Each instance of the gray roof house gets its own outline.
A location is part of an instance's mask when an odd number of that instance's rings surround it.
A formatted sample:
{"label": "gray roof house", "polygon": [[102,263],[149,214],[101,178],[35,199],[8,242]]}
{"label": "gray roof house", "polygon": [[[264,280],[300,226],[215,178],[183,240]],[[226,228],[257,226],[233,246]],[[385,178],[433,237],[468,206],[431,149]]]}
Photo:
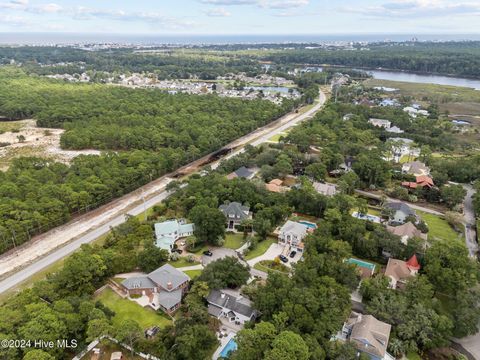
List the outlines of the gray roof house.
{"label": "gray roof house", "polygon": [[326,183],[314,182],[313,185],[314,189],[319,193],[326,196],[332,196],[336,194],[337,193],[337,189],[336,185],[328,183]]}
{"label": "gray roof house", "polygon": [[238,325],[243,325],[245,322],[254,320],[258,316],[258,312],[251,305],[251,301],[248,299],[243,297],[239,294],[228,290],[212,290],[207,298],[208,306],[208,313],[218,319],[224,318],[229,322]]}
{"label": "gray roof house", "polygon": [[170,314],[177,310],[181,303],[182,297],[186,291],[190,278],[184,273],[175,268],[169,264],[166,264],[161,267],[148,274],[125,279],[121,284],[121,286],[130,298],[132,295],[141,295],[141,298],[131,299],[136,301],[145,306],[149,306],[156,310],[161,309],[167,313]]}
{"label": "gray roof house", "polygon": [[406,204],[402,202],[391,202],[384,206],[389,209],[392,209],[393,214],[391,218],[390,219],[390,223],[393,224],[401,224],[405,223],[408,217],[411,216],[416,216],[416,215],[415,211]]}
{"label": "gray roof house", "polygon": [[238,178],[251,179],[255,176],[255,172],[243,166],[228,175],[227,176],[228,179],[231,180],[235,178]]}
{"label": "gray roof house", "polygon": [[237,226],[245,219],[251,218],[251,214],[248,206],[244,206],[237,202],[231,202],[231,203],[220,205],[219,210],[223,213],[226,218],[227,228],[233,230]]}
{"label": "gray roof house", "polygon": [[430,173],[430,168],[425,165],[425,163],[418,161],[414,161],[412,162],[408,162],[403,164],[402,167],[402,172],[416,176],[429,175]]}

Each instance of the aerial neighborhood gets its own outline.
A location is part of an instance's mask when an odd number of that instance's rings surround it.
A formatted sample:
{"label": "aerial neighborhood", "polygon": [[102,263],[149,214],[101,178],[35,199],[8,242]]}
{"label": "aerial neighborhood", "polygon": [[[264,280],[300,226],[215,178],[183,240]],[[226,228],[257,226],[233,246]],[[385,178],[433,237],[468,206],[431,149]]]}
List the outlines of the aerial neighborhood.
{"label": "aerial neighborhood", "polygon": [[[479,41],[349,40],[258,41],[253,35],[241,40],[199,38],[192,42],[145,39],[129,42],[81,43],[38,46],[0,45],[0,343],[0,359],[13,360],[93,359],[98,360],[218,360],[480,360],[480,273],[478,239],[480,204],[480,83]],[[250,8],[252,21],[263,12],[294,21],[309,1],[196,1],[192,7],[205,9],[204,26],[223,17],[222,28],[235,18],[234,10]],[[152,2],[145,13],[79,8],[74,20],[104,18],[106,29],[112,21],[176,29],[178,20],[152,10],[162,6]],[[440,1],[426,4],[380,4],[374,13],[389,12],[392,22],[407,18],[407,8],[432,7],[442,14],[453,9]],[[6,1],[0,8],[41,16],[47,10],[54,17],[71,11],[51,5],[44,9],[24,1]],[[182,25],[196,30],[188,0],[182,6]],[[470,14],[471,5],[454,9]],[[25,344],[61,344],[53,346],[19,346]],[[366,15],[361,1],[354,8]],[[0,15],[0,23],[16,20]],[[460,82],[446,87],[438,81]],[[301,16],[306,23],[315,16]]]}

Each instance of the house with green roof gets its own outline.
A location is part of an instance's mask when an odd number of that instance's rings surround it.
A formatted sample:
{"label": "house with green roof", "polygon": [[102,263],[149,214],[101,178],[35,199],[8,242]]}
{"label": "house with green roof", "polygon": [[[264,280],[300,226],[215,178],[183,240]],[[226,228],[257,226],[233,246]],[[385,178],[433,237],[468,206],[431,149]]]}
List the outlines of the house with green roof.
{"label": "house with green roof", "polygon": [[194,224],[189,224],[183,219],[179,220],[171,220],[160,223],[156,223],[154,226],[156,239],[156,246],[160,248],[168,251],[172,250],[175,243],[178,239],[186,237],[193,235],[194,231]]}

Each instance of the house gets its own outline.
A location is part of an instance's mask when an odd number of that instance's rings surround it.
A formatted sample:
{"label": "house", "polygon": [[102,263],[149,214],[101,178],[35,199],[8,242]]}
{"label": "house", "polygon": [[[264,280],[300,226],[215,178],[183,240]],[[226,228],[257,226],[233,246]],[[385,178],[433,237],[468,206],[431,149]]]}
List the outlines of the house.
{"label": "house", "polygon": [[289,246],[294,249],[301,252],[304,246],[303,241],[308,234],[309,227],[306,225],[301,223],[288,220],[280,229],[278,239],[279,237],[279,242]]}
{"label": "house", "polygon": [[251,214],[248,206],[244,206],[237,202],[233,202],[221,205],[220,204],[219,210],[223,213],[226,218],[227,228],[231,230],[234,230],[236,226],[240,225],[243,220],[251,218]]}
{"label": "house", "polygon": [[386,131],[390,133],[394,133],[399,134],[404,133],[404,131],[398,127],[396,126],[392,126],[394,127],[386,128]]}
{"label": "house", "polygon": [[282,186],[284,182],[282,180],[278,179],[273,179],[267,184],[265,186],[267,190],[273,192],[280,193],[284,192],[288,190],[288,188],[284,186]]}
{"label": "house", "polygon": [[186,224],[184,218],[180,220],[171,220],[160,223],[156,223],[154,226],[156,239],[156,246],[162,249],[169,251],[173,249],[174,244],[178,239],[186,237],[193,235],[194,231],[194,224]]}
{"label": "house", "polygon": [[417,259],[415,253],[407,262],[397,259],[389,258],[385,272],[385,276],[389,279],[390,283],[390,287],[394,289],[401,288],[405,286],[406,282],[410,277],[414,276],[419,272],[420,266]]}
{"label": "house", "polygon": [[412,162],[408,162],[403,164],[402,169],[402,173],[409,174],[416,176],[429,175],[430,171],[430,167],[429,169],[423,162],[418,161],[414,161]]}
{"label": "house", "polygon": [[366,354],[373,360],[394,360],[394,357],[387,353],[387,348],[391,330],[391,325],[378,320],[371,315],[364,315],[356,312],[352,312],[349,318],[343,326],[341,334],[336,337],[338,338],[347,340],[354,344],[357,350]]}
{"label": "house", "polygon": [[336,185],[328,183],[323,183],[315,182],[314,181],[313,186],[317,192],[323,195],[328,196],[332,196],[336,194],[337,193],[337,189]]}
{"label": "house", "polygon": [[258,312],[252,306],[250,300],[240,295],[227,290],[212,290],[207,297],[208,307],[208,313],[216,318],[220,320],[223,318],[237,325],[243,325],[249,321],[253,321],[258,316]]}
{"label": "house", "polygon": [[412,222],[405,222],[407,223],[397,226],[393,226],[387,225],[386,229],[389,232],[400,237],[402,244],[407,245],[409,239],[414,238],[420,238],[425,240],[427,239],[427,235],[418,230]]}
{"label": "house", "polygon": [[378,104],[382,107],[396,107],[400,105],[396,99],[384,99]]}
{"label": "house", "polygon": [[121,360],[123,359],[123,355],[122,352],[113,352],[110,357],[110,360]]}
{"label": "house", "polygon": [[435,186],[433,181],[430,177],[426,175],[421,175],[423,176],[417,176],[415,182],[402,182],[402,184],[401,185],[407,188],[411,189],[415,189],[419,187],[423,188],[428,187],[426,188],[431,188]]}
{"label": "house", "polygon": [[377,127],[381,127],[387,129],[389,129],[391,126],[391,121],[383,119],[371,118],[370,118],[368,122],[374,126]]}
{"label": "house", "polygon": [[237,178],[243,178],[248,180],[252,179],[255,175],[255,172],[243,166],[242,167],[227,175],[227,179],[231,180]]}
{"label": "house", "polygon": [[122,289],[126,292],[129,297],[136,297],[141,296],[146,304],[156,310],[161,309],[168,314],[175,312],[180,306],[182,298],[187,289],[190,278],[184,273],[178,270],[169,264],[166,264],[161,267],[146,275],[128,278],[122,281],[121,285]]}
{"label": "house", "polygon": [[416,217],[416,215],[415,211],[406,204],[402,202],[390,202],[392,203],[388,203],[385,207],[392,210],[392,215],[390,218],[390,223],[393,224],[402,224],[406,222],[406,220],[409,216],[413,216]]}

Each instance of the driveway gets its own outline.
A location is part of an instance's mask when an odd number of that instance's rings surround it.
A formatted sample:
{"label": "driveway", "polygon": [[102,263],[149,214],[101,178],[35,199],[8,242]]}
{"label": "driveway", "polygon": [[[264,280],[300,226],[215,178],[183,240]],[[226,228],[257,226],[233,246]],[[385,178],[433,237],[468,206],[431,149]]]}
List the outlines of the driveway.
{"label": "driveway", "polygon": [[236,250],[225,248],[221,247],[223,248],[211,248],[210,251],[212,252],[212,256],[210,256],[202,255],[202,259],[201,261],[202,265],[206,266],[207,265],[211,262],[220,259],[230,256],[233,257],[238,258],[238,256]]}
{"label": "driveway", "polygon": [[459,344],[472,355],[473,355],[475,359],[479,359],[480,360],[480,332],[477,333],[477,334],[459,339],[455,339],[455,341]]}
{"label": "driveway", "polygon": [[264,260],[273,260],[278,256],[282,254],[285,248],[285,246],[277,243],[273,243],[267,250],[263,255],[247,261],[248,265],[252,267],[257,263]]}

